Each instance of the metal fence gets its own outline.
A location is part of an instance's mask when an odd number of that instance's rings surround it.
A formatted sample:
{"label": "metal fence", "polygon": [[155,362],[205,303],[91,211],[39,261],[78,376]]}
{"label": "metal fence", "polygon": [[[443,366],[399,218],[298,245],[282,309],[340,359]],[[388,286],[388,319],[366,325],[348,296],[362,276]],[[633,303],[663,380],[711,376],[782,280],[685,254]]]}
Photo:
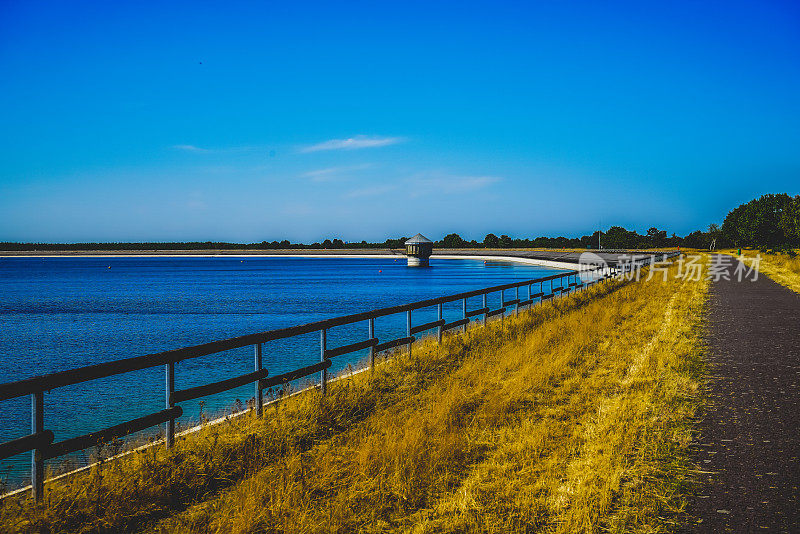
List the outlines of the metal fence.
{"label": "metal fence", "polygon": [[[254,389],[254,408],[258,417],[262,415],[264,390],[318,373],[321,392],[326,393],[329,367],[335,357],[369,348],[369,367],[374,368],[376,353],[404,346],[410,351],[417,334],[434,330],[440,343],[445,331],[460,329],[465,332],[470,321],[502,316],[513,306],[515,313],[524,308],[577,291],[613,276],[621,276],[655,261],[655,255],[616,267],[600,266],[580,271],[570,271],[530,280],[522,281],[314,322],[302,325],[256,333],[168,351],[118,360],[34,377],[0,385],[0,401],[27,395],[31,396],[31,434],[0,444],[0,460],[31,450],[31,482],[33,499],[37,501],[43,496],[44,461],[111,441],[164,423],[166,446],[173,447],[175,438],[175,421],[184,413],[179,403],[219,393],[251,383]],[[56,442],[53,431],[45,429],[44,410],[44,393],[57,388],[150,368],[164,365],[165,373],[165,406],[163,410],[94,432]],[[250,345],[254,346],[254,372],[208,384],[180,390],[175,390],[175,365],[179,362]],[[262,364],[263,343],[307,334],[320,332],[320,362],[271,377]],[[329,328],[361,322],[367,322],[366,340],[342,346],[328,347],[327,336]],[[405,337],[383,341],[375,337],[375,318],[406,313],[407,332]],[[417,325],[412,324],[412,311],[433,307],[437,309],[437,320]],[[443,304],[462,301],[462,318],[449,322],[443,319]],[[488,295],[499,292],[500,307],[492,310],[488,305]],[[468,310],[467,299],[482,296],[482,307]],[[658,254],[662,261],[679,253]],[[506,301],[506,293],[514,289],[514,297]],[[528,289],[521,297],[520,288]]]}

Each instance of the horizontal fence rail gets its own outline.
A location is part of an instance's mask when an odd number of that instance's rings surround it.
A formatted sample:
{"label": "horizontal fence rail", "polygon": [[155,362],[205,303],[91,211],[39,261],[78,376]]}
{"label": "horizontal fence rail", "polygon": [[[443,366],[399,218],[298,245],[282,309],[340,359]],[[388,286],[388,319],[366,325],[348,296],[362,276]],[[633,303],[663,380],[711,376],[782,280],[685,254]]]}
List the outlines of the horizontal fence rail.
{"label": "horizontal fence rail", "polygon": [[[581,289],[610,278],[624,275],[656,261],[665,261],[680,252],[666,252],[644,258],[635,258],[628,264],[589,266],[580,271],[569,271],[535,279],[509,283],[481,289],[322,320],[302,325],[261,332],[168,351],[123,359],[34,377],[0,385],[0,401],[27,395],[31,395],[31,434],[0,444],[0,459],[31,451],[31,483],[33,498],[38,501],[42,497],[44,478],[44,461],[111,441],[162,424],[166,426],[165,442],[169,448],[174,444],[175,420],[183,415],[183,409],[175,404],[223,392],[253,383],[256,415],[262,416],[263,390],[320,373],[320,389],[325,394],[328,372],[333,358],[369,348],[369,366],[373,369],[376,353],[406,346],[409,351],[416,339],[415,334],[436,329],[438,341],[442,341],[442,333],[457,328],[465,330],[474,316],[486,323],[490,317],[504,314],[512,306],[516,314],[521,308]],[[165,409],[102,430],[56,442],[53,432],[44,428],[44,393],[57,388],[150,368],[164,366],[166,387]],[[255,346],[254,371],[249,373],[208,384],[175,391],[175,364],[181,361],[243,347]],[[268,370],[262,368],[262,344],[315,332],[320,332],[320,362],[270,377]],[[333,348],[327,348],[327,331],[334,327],[363,322],[368,321],[368,336],[365,340]],[[401,313],[407,314],[407,336],[382,342],[374,333],[374,320],[378,318]],[[412,311],[436,306],[438,320],[412,326]],[[442,317],[442,304],[462,302],[462,318],[447,322]],[[494,293],[500,294],[500,306],[494,310],[487,304],[487,296]],[[483,297],[481,308],[468,310],[468,298]],[[507,290],[515,290],[514,299],[505,300]],[[520,288],[527,288],[526,295],[520,295]]]}
{"label": "horizontal fence rail", "polygon": [[151,427],[181,416],[183,412],[182,407],[176,406],[98,431],[62,441],[45,447],[42,455],[44,460],[53,458],[95,446]]}
{"label": "horizontal fence rail", "polygon": [[434,321],[413,327],[412,327],[410,331],[412,335],[421,332],[442,326],[446,324],[442,318],[438,320]]}

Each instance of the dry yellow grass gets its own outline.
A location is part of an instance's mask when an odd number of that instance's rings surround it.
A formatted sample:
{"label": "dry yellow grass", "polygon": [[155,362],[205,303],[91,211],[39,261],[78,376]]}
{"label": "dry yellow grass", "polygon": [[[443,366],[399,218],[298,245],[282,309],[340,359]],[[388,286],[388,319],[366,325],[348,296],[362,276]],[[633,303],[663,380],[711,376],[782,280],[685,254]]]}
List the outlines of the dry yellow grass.
{"label": "dry yellow grass", "polygon": [[[760,256],[759,267],[759,272],[765,275],[795,292],[800,293],[800,256],[797,255],[793,256],[785,253],[781,254],[774,254],[763,252],[756,250],[742,250],[742,255],[748,259],[748,264],[758,255]],[[724,252],[737,257],[737,250],[728,250]]]}
{"label": "dry yellow grass", "polygon": [[0,529],[57,531],[342,532],[636,532],[669,531],[682,507],[690,467],[688,451],[702,370],[700,329],[707,284],[669,278],[629,284],[613,281],[593,290],[460,335],[448,336],[441,347],[430,341],[379,366],[374,377],[361,375],[331,384],[329,396],[302,395],[270,408],[262,421],[248,417],[187,437],[172,454],[150,450],[49,488],[46,502],[39,508],[24,502],[6,502],[1,509]]}

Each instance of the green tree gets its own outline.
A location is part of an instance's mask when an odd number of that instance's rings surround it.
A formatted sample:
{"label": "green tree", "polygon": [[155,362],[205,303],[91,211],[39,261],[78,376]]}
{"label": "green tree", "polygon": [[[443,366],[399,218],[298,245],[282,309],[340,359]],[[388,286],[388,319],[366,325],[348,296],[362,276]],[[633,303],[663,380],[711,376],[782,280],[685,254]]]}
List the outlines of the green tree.
{"label": "green tree", "polygon": [[683,241],[684,246],[689,248],[704,249],[708,248],[711,240],[710,235],[699,230],[689,234],[685,237]]}
{"label": "green tree", "polygon": [[383,245],[390,249],[405,248],[405,242],[409,238],[404,236],[397,239],[388,238]]}
{"label": "green tree", "polygon": [[447,235],[442,239],[441,243],[442,247],[447,248],[462,248],[466,246],[467,242],[456,233],[452,233]]}
{"label": "green tree", "polygon": [[646,239],[634,231],[630,231],[620,226],[612,226],[603,237],[601,243],[604,249],[631,249],[636,248]]}
{"label": "green tree", "polygon": [[787,244],[791,239],[785,232],[782,223],[785,213],[792,209],[789,205],[792,201],[791,197],[785,194],[768,194],[741,205],[729,212],[722,225],[722,236],[735,246],[756,246],[773,247]]}
{"label": "green tree", "polygon": [[484,246],[488,248],[497,248],[499,245],[499,239],[494,233],[490,233],[485,236],[483,242]]}
{"label": "green tree", "polygon": [[800,245],[800,194],[789,200],[781,217],[780,225],[789,244],[795,246]]}
{"label": "green tree", "polygon": [[667,232],[658,230],[656,227],[650,227],[647,232],[647,236],[651,246],[657,248],[664,247],[666,243],[667,239]]}

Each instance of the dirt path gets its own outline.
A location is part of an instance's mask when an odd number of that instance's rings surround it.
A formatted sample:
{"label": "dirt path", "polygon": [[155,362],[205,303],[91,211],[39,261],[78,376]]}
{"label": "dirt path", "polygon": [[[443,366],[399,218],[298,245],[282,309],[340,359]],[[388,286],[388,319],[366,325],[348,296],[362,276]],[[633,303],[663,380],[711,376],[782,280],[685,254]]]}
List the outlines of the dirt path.
{"label": "dirt path", "polygon": [[739,282],[733,271],[737,263],[734,259],[727,271],[731,280],[720,279],[712,282],[709,316],[709,354],[711,379],[708,386],[709,406],[700,425],[698,455],[701,468],[709,473],[701,475],[703,484],[697,497],[691,502],[689,512],[698,519],[694,531],[702,532],[800,532],[800,359],[800,296],[763,276]]}

